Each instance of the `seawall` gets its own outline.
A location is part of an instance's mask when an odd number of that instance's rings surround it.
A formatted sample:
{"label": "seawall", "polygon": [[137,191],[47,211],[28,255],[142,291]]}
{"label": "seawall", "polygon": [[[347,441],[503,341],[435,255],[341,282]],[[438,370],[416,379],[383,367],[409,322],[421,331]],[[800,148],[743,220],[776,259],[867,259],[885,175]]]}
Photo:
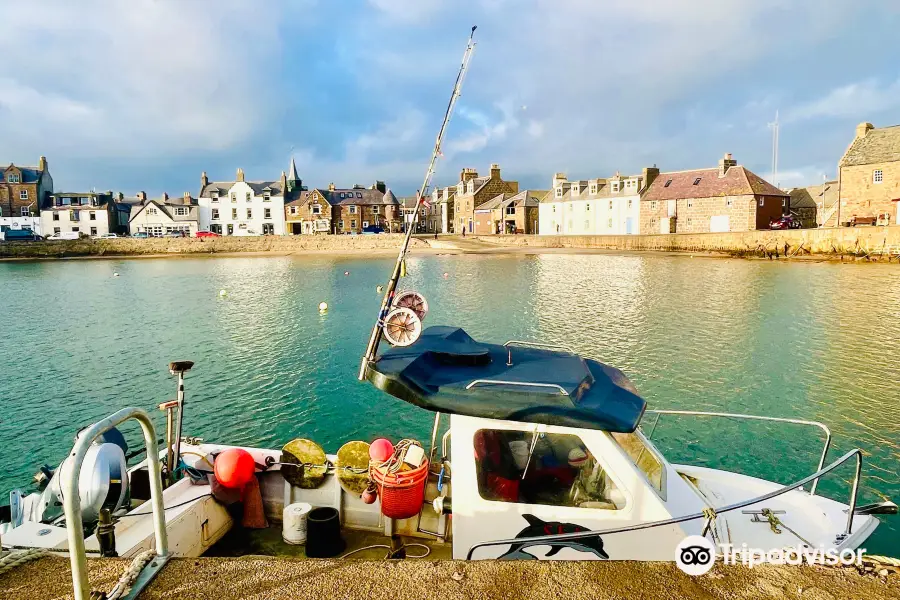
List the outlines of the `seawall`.
{"label": "seawall", "polygon": [[[218,238],[160,238],[138,239],[128,238],[93,240],[87,239],[66,241],[18,242],[0,243],[0,258],[54,258],[100,256],[119,256],[251,253],[256,252],[290,254],[308,252],[326,252],[395,251],[400,247],[403,236],[399,234],[381,234],[353,236],[330,235],[314,236],[274,236],[248,237],[226,236]],[[413,248],[428,248],[427,243],[414,239],[410,242]]]}
{"label": "seawall", "polygon": [[900,251],[900,226],[882,227],[867,226],[854,228],[825,228],[776,231],[766,230],[742,232],[685,234],[563,236],[551,235],[513,235],[473,236],[465,238],[488,244],[510,247],[577,248],[634,251],[697,252],[725,253],[738,256],[749,255],[759,255],[796,256],[810,254],[852,255],[859,256],[896,256]]}

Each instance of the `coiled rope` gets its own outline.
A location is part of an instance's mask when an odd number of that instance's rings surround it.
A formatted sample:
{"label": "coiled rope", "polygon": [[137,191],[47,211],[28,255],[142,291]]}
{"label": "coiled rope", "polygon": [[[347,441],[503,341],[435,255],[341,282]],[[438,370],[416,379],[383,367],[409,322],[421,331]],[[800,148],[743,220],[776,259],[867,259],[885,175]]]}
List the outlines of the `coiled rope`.
{"label": "coiled rope", "polygon": [[6,573],[16,567],[31,561],[50,555],[46,550],[35,548],[31,548],[23,550],[10,552],[0,558],[0,574]]}
{"label": "coiled rope", "polygon": [[[140,574],[144,567],[152,561],[156,556],[155,550],[148,550],[137,555],[131,564],[108,594],[95,596],[99,598],[102,597],[108,600],[117,600],[128,593]],[[93,591],[92,598],[97,593]]]}

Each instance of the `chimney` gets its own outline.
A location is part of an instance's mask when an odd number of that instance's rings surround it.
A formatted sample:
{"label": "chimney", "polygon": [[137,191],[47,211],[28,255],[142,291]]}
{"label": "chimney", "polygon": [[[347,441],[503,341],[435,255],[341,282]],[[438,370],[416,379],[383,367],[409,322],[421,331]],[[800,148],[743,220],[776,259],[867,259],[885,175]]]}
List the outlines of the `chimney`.
{"label": "chimney", "polygon": [[500,165],[495,163],[490,165],[490,176],[492,180],[500,180]]}
{"label": "chimney", "polygon": [[283,192],[287,192],[287,178],[286,174],[283,170],[281,173],[280,180],[280,184]]}
{"label": "chimney", "polygon": [[122,202],[124,199],[124,194],[121,192],[119,192],[116,197],[118,202]]}
{"label": "chimney", "polygon": [[140,200],[142,204],[146,202],[147,197],[145,192],[143,191],[139,191],[136,195],[136,197]]}
{"label": "chimney", "polygon": [[201,175],[201,192],[207,186],[209,182],[208,179],[207,174],[204,170]]}
{"label": "chimney", "polygon": [[463,183],[467,183],[469,180],[477,178],[478,174],[476,170],[472,168],[463,168],[460,175],[460,179]]}
{"label": "chimney", "polygon": [[376,180],[374,187],[377,190],[383,194],[386,194],[387,190],[385,183],[382,181]]}
{"label": "chimney", "polygon": [[244,173],[242,168],[238,168],[237,170],[236,177],[236,181],[241,182],[245,181],[244,180]]}
{"label": "chimney", "polygon": [[559,184],[567,182],[567,174],[560,172],[556,172],[553,178],[553,182],[552,186],[555,190]]}
{"label": "chimney", "polygon": [[861,138],[866,136],[866,134],[874,128],[873,124],[866,122],[864,122],[859,124],[856,128],[856,138]]}
{"label": "chimney", "polygon": [[733,159],[731,153],[726,153],[723,158],[719,162],[719,178],[725,177],[729,168],[737,165],[737,161]]}
{"label": "chimney", "polygon": [[189,192],[184,192],[183,197],[183,201],[185,205],[190,205],[192,204],[192,200],[191,193]]}
{"label": "chimney", "polygon": [[328,184],[328,191],[332,192],[335,191],[335,185],[333,182]]}
{"label": "chimney", "polygon": [[647,189],[659,175],[660,171],[655,165],[652,167],[646,167],[642,169],[643,189]]}
{"label": "chimney", "polygon": [[165,192],[163,192],[161,198],[162,203],[167,203],[169,199],[168,194]]}
{"label": "chimney", "polygon": [[48,166],[47,164],[47,160],[45,156],[40,156],[39,161],[38,170],[42,171],[42,172],[47,170]]}

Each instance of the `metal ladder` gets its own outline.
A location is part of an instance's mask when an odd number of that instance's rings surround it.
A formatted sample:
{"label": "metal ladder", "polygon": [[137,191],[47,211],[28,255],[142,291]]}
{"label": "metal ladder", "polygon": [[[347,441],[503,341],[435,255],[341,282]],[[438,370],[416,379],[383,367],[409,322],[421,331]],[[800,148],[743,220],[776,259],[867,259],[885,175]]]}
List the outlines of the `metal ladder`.
{"label": "metal ladder", "polygon": [[144,437],[149,475],[156,550],[156,556],[143,570],[128,595],[135,598],[170,558],[167,543],[159,451],[154,427],[149,414],[140,408],[125,408],[88,427],[75,443],[71,453],[72,467],[61,483],[64,491],[63,505],[66,523],[74,596],[76,600],[90,600],[90,595],[79,488],[79,478],[83,461],[94,439],[114,427],[130,419],[135,419],[140,423]]}

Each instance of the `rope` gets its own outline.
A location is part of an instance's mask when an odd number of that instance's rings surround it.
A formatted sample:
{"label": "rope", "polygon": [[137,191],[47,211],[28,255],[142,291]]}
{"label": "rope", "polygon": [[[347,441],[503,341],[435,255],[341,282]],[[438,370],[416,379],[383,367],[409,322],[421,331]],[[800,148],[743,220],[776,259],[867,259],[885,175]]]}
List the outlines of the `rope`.
{"label": "rope", "polygon": [[26,563],[50,555],[46,550],[34,548],[12,552],[0,558],[0,574],[6,573],[16,567]]}
{"label": "rope", "polygon": [[876,564],[889,566],[897,568],[900,568],[900,559],[896,558],[878,555],[863,555],[862,560],[864,563],[871,562]]}
{"label": "rope", "polygon": [[129,567],[122,575],[109,594],[106,595],[106,600],[117,600],[128,593],[140,574],[144,567],[152,561],[156,556],[155,550],[149,550],[137,555]]}
{"label": "rope", "polygon": [[[358,552],[379,548],[384,548],[388,550],[387,555],[383,558],[386,560],[392,558],[393,554],[390,546],[383,544],[377,544],[356,549],[341,556],[340,559],[346,558]],[[420,555],[407,556],[407,558],[414,559],[420,559],[429,556],[431,552],[431,548],[425,544],[413,543],[403,544],[398,551],[406,548],[415,547],[420,547],[425,549],[424,553]]]}
{"label": "rope", "polygon": [[[421,443],[415,440],[409,439],[404,439],[395,444],[393,455],[383,462],[373,465],[377,468],[388,473],[395,473],[399,471],[404,463],[405,458],[408,451],[412,446],[422,447]],[[367,469],[361,472],[367,472]]]}

